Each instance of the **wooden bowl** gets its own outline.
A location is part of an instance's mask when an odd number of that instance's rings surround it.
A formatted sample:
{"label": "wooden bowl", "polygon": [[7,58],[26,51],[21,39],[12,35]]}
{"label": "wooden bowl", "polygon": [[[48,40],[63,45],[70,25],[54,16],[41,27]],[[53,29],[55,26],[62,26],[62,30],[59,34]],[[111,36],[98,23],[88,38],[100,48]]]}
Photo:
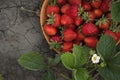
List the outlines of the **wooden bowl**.
{"label": "wooden bowl", "polygon": [[[46,8],[49,3],[49,0],[44,0],[41,10],[40,15],[40,22],[41,28],[43,32],[43,34],[45,38],[49,45],[51,45],[50,40],[49,42],[49,37],[44,31],[43,27],[45,23],[46,17],[47,16],[46,13]],[[61,52],[59,50],[55,49],[54,49],[59,55]]]}

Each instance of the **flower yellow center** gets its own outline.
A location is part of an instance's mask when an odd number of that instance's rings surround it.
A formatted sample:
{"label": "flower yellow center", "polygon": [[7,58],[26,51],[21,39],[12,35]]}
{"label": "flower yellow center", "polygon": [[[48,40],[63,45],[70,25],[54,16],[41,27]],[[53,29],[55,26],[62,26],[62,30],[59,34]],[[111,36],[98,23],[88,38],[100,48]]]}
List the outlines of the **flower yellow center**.
{"label": "flower yellow center", "polygon": [[97,57],[94,57],[93,60],[96,61],[97,59]]}

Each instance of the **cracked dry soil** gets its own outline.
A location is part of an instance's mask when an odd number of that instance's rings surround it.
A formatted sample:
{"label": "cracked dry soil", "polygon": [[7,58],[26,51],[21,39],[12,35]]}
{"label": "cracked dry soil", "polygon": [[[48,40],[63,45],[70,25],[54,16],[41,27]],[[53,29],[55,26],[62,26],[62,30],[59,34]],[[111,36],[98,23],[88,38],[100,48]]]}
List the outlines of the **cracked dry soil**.
{"label": "cracked dry soil", "polygon": [[[24,54],[28,52],[33,50],[34,51],[40,52],[43,56],[47,58],[48,56],[52,56],[56,54],[55,52],[49,49],[49,45],[46,42],[42,33],[39,22],[39,18],[36,14],[24,11],[21,11],[20,8],[22,6],[26,8],[31,10],[35,10],[36,8],[40,8],[42,4],[43,0],[0,0],[0,74],[4,74],[3,75],[5,79],[6,80],[41,80],[41,74],[44,72],[35,72],[27,70],[23,68],[19,65],[18,66],[17,59],[21,56],[19,55]],[[59,75],[57,80],[64,80],[60,78],[59,78]],[[57,67],[61,70],[59,65],[55,67]]]}

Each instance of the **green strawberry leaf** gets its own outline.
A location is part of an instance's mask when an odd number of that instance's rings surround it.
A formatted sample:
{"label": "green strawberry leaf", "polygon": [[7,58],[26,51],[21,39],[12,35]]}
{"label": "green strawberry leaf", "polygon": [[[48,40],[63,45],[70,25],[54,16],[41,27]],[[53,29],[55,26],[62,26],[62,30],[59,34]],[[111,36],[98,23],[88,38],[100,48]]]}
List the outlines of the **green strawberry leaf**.
{"label": "green strawberry leaf", "polygon": [[42,75],[42,80],[56,80],[56,78],[54,72],[50,69],[48,69],[46,73],[44,73],[43,77]]}
{"label": "green strawberry leaf", "polygon": [[0,80],[4,80],[4,76],[3,78],[2,74],[0,74]]}
{"label": "green strawberry leaf", "polygon": [[120,66],[120,50],[114,57],[112,61],[116,64]]}
{"label": "green strawberry leaf", "polygon": [[55,58],[48,58],[48,64],[51,65],[55,65],[59,63],[60,61],[60,59],[61,55],[56,54]]}
{"label": "green strawberry leaf", "polygon": [[83,47],[76,45],[74,45],[73,50],[73,54],[75,57],[75,67],[78,68],[85,64],[86,63],[88,59],[89,49],[87,47]]}
{"label": "green strawberry leaf", "polygon": [[116,52],[116,48],[114,39],[110,36],[106,35],[103,35],[100,39],[97,45],[97,52],[101,57],[103,60],[104,61],[105,59],[105,62],[106,66],[102,67],[100,67],[100,69],[98,71],[102,77],[106,80],[119,80],[120,78],[119,73],[120,75],[120,52],[116,53],[114,52]]}
{"label": "green strawberry leaf", "polygon": [[120,50],[113,58],[112,60],[111,58],[111,60],[108,64],[111,69],[114,70],[120,71]]}
{"label": "green strawberry leaf", "polygon": [[110,7],[111,15],[113,20],[119,22],[120,22],[120,0],[116,1],[111,2]]}
{"label": "green strawberry leaf", "polygon": [[74,69],[75,62],[75,58],[74,55],[68,52],[66,53],[61,55],[61,59],[62,63],[67,69],[72,70]]}
{"label": "green strawberry leaf", "polygon": [[114,39],[112,37],[108,35],[103,35],[100,39],[97,45],[97,52],[103,60],[107,61],[111,60],[111,59],[115,52],[116,48]]}
{"label": "green strawberry leaf", "polygon": [[89,78],[89,76],[87,70],[85,68],[81,68],[76,70],[75,68],[74,72],[74,76],[75,80],[91,80],[87,78]]}
{"label": "green strawberry leaf", "polygon": [[106,67],[103,67],[99,69],[99,72],[102,77],[106,80],[120,80],[120,71],[112,70],[110,68]]}
{"label": "green strawberry leaf", "polygon": [[35,71],[42,70],[46,65],[43,59],[43,58],[39,53],[35,52],[31,51],[33,52],[26,53],[28,54],[24,54],[18,59],[18,63],[23,67],[27,69]]}
{"label": "green strawberry leaf", "polygon": [[90,77],[86,80],[94,80],[92,79],[94,78]]}

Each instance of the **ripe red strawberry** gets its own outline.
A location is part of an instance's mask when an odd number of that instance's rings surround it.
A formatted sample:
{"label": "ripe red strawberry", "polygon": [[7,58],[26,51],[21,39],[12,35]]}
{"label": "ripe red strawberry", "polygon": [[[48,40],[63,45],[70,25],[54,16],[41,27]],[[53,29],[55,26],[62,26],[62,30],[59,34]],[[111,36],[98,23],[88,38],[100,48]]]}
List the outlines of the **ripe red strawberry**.
{"label": "ripe red strawberry", "polygon": [[81,25],[83,21],[81,17],[76,17],[74,20],[76,26],[77,26]]}
{"label": "ripe red strawberry", "polygon": [[66,14],[70,16],[70,17],[74,19],[75,18],[78,16],[78,5],[71,5],[71,6],[66,12]]}
{"label": "ripe red strawberry", "polygon": [[98,38],[96,37],[86,37],[84,40],[85,44],[89,47],[95,49],[98,42]]}
{"label": "ripe red strawberry", "polygon": [[57,31],[57,30],[54,26],[47,24],[44,25],[44,30],[47,35],[51,36],[56,35]]}
{"label": "ripe red strawberry", "polygon": [[57,0],[57,3],[60,5],[64,5],[66,2],[66,0]]}
{"label": "ripe red strawberry", "polygon": [[70,8],[70,4],[66,4],[61,7],[61,11],[62,13],[66,13],[66,11]]}
{"label": "ripe red strawberry", "polygon": [[100,8],[104,13],[105,11],[105,13],[109,11],[110,6],[110,2],[113,0],[103,0],[101,5]]}
{"label": "ripe red strawberry", "polygon": [[98,29],[96,25],[92,23],[85,23],[82,27],[82,33],[87,36],[91,36],[99,34],[98,33]]}
{"label": "ripe red strawberry", "polygon": [[102,10],[100,9],[94,9],[95,16],[96,18],[100,18],[103,14]]}
{"label": "ripe red strawberry", "polygon": [[101,23],[99,26],[99,28],[104,29],[108,29],[110,25],[110,22],[108,21],[105,23]]}
{"label": "ripe red strawberry", "polygon": [[59,13],[60,12],[60,8],[56,5],[48,5],[46,9],[46,13],[47,15],[53,13]]}
{"label": "ripe red strawberry", "polygon": [[102,0],[92,0],[91,3],[92,7],[95,8],[99,8],[102,2]]}
{"label": "ripe red strawberry", "polygon": [[114,37],[113,38],[117,43],[118,38],[116,34],[112,31],[111,30],[107,30],[106,29],[105,34],[112,36],[110,37]]}
{"label": "ripe red strawberry", "polygon": [[88,12],[89,18],[90,21],[94,21],[95,17],[95,16],[94,12]]}
{"label": "ripe red strawberry", "polygon": [[77,5],[81,4],[81,0],[68,0],[69,3],[73,5],[75,5],[73,4]]}
{"label": "ripe red strawberry", "polygon": [[93,22],[95,19],[95,13],[91,11],[87,12],[84,12],[83,16],[81,17],[87,22]]}
{"label": "ripe red strawberry", "polygon": [[70,29],[66,29],[63,34],[63,37],[64,41],[70,41],[74,40],[77,36],[76,32],[74,30]]}
{"label": "ripe red strawberry", "polygon": [[82,34],[81,29],[76,29],[77,36],[75,40],[77,41],[81,41],[84,40],[85,36]]}
{"label": "ripe red strawberry", "polygon": [[62,40],[60,36],[58,35],[54,35],[56,36],[52,36],[50,39],[50,41],[61,42]]}
{"label": "ripe red strawberry", "polygon": [[74,23],[72,22],[74,22],[72,18],[65,14],[64,13],[61,17],[61,24],[65,26],[72,24]]}
{"label": "ripe red strawberry", "polygon": [[108,29],[110,25],[110,21],[105,17],[103,17],[99,20],[98,21],[96,24],[98,24],[100,29],[108,30],[106,29]]}
{"label": "ripe red strawberry", "polygon": [[48,18],[47,23],[52,25],[56,27],[59,27],[60,25],[60,16],[61,18],[60,14],[53,14],[53,13],[50,15],[48,15],[49,19]]}
{"label": "ripe red strawberry", "polygon": [[73,24],[69,24],[71,25],[67,25],[66,27],[72,29],[73,30],[77,27]]}
{"label": "ripe red strawberry", "polygon": [[76,39],[74,40],[79,41],[80,41],[84,40],[85,36],[81,33],[78,33]]}
{"label": "ripe red strawberry", "polygon": [[84,10],[89,11],[92,9],[90,4],[88,3],[84,3],[83,6]]}
{"label": "ripe red strawberry", "polygon": [[64,52],[68,52],[72,51],[73,45],[73,43],[71,42],[64,42],[62,46],[62,51]]}

